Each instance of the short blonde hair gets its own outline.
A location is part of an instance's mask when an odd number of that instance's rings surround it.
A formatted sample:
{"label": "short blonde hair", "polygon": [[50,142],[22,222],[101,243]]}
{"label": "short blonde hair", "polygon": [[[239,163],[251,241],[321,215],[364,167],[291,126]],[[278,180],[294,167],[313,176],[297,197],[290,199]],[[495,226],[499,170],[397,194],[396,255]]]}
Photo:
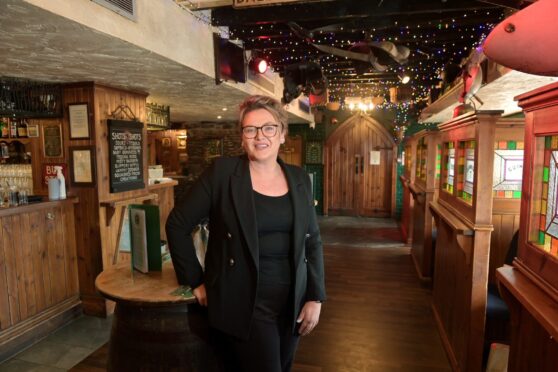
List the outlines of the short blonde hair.
{"label": "short blonde hair", "polygon": [[279,101],[269,96],[257,95],[253,95],[246,98],[239,106],[239,127],[242,128],[242,123],[245,117],[249,112],[261,109],[268,111],[282,127],[282,130],[286,135],[288,131],[288,114]]}

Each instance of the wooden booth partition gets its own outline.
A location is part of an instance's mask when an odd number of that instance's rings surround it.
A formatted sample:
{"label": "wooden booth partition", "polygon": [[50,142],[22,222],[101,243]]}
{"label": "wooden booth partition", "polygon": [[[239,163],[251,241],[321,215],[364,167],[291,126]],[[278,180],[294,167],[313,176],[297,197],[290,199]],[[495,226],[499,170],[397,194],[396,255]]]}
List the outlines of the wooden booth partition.
{"label": "wooden booth partition", "polygon": [[525,166],[523,170],[523,180],[521,200],[521,217],[518,254],[513,263],[513,267],[508,266],[496,270],[502,293],[510,309],[512,327],[511,342],[508,368],[509,372],[526,371],[535,371],[548,372],[558,370],[558,211],[558,82],[521,95],[516,98],[524,111],[526,120],[525,135]]}
{"label": "wooden booth partition", "polygon": [[395,166],[396,148],[394,140],[384,126],[370,117],[362,114],[357,114],[349,118],[332,133],[327,140],[325,148],[325,161],[324,214],[372,217],[386,217],[393,216],[395,209],[395,183],[396,171]]}
{"label": "wooden booth partition", "polygon": [[414,182],[415,177],[416,161],[415,157],[417,140],[415,135],[412,137],[407,137],[404,141],[404,149],[403,160],[404,168],[403,173],[399,178],[402,188],[403,193],[402,202],[402,212],[399,226],[401,231],[402,237],[404,242],[411,244],[413,237],[412,238],[413,226],[413,209],[414,199],[411,197],[410,184]]}
{"label": "wooden booth partition", "polygon": [[500,110],[464,114],[439,126],[442,149],[442,167],[438,201],[430,201],[430,209],[435,219],[437,227],[437,237],[433,286],[433,310],[441,337],[452,367],[456,371],[481,371],[483,349],[488,276],[492,209],[492,183],[494,152],[495,124],[501,114]]}
{"label": "wooden booth partition", "polygon": [[430,202],[437,199],[440,174],[441,161],[441,149],[439,145],[439,138],[438,131],[426,130],[422,130],[415,135],[416,139],[415,151],[413,155],[416,161],[414,182],[410,183],[409,188],[413,201],[412,219],[413,223],[413,228],[411,254],[419,278],[423,281],[431,281],[434,264],[434,251],[433,232],[435,229],[433,217],[428,206]]}

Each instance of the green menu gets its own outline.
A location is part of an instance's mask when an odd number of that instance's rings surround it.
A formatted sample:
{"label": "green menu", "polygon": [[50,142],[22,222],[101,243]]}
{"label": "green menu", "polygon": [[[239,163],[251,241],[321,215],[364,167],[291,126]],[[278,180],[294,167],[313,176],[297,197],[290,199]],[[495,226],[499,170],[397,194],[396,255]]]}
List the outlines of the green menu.
{"label": "green menu", "polygon": [[134,204],[129,206],[130,216],[129,215],[131,238],[132,264],[133,268],[145,273],[151,271],[162,271],[162,265],[160,231],[159,207],[155,205],[139,204]]}

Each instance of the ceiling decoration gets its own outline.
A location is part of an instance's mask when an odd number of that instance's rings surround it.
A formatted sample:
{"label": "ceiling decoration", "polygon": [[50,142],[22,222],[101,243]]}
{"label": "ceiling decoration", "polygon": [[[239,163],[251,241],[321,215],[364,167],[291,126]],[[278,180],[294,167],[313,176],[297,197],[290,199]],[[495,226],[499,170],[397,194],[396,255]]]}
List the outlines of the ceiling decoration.
{"label": "ceiling decoration", "polygon": [[[314,2],[252,8],[239,10],[226,5],[212,9],[212,25],[229,27],[229,38],[243,40],[246,50],[253,50],[268,60],[272,68],[281,75],[291,65],[312,60],[320,65],[328,81],[329,102],[339,101],[343,104],[345,97],[373,97],[382,96],[387,98],[385,105],[425,105],[431,88],[439,84],[442,70],[449,63],[460,65],[473,49],[477,48],[488,34],[510,11],[531,4],[524,1],[503,1],[427,0],[417,1],[395,0],[353,0]],[[390,102],[390,90],[396,86],[405,96],[397,102]],[[411,82],[403,87],[401,80],[403,73],[411,76]]]}

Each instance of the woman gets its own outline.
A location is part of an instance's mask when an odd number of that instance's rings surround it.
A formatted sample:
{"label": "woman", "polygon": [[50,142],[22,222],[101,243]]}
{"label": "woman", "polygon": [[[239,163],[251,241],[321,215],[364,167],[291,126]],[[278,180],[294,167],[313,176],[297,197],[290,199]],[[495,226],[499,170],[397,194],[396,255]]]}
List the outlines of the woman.
{"label": "woman", "polygon": [[[227,350],[232,352],[234,364],[226,367],[236,371],[264,371],[277,372],[290,370],[300,335],[308,335],[318,323],[322,303],[325,297],[322,245],[313,202],[310,179],[302,169],[283,163],[278,157],[279,148],[287,133],[287,114],[279,102],[272,98],[263,96],[251,96],[240,105],[240,128],[245,156],[218,159],[198,180],[182,203],[174,208],[168,219],[166,227],[172,259],[179,283],[191,286],[195,297],[202,306],[207,306],[210,326],[218,331]],[[210,230],[204,273],[197,259],[190,234],[199,221],[208,217]]]}

